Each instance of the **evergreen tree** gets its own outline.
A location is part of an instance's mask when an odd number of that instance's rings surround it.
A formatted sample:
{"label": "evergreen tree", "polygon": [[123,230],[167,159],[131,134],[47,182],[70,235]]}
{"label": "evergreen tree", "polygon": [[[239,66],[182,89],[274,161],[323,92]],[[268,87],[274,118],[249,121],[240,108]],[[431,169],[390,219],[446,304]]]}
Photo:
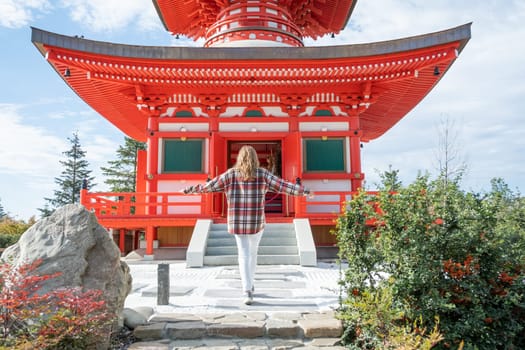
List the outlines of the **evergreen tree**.
{"label": "evergreen tree", "polygon": [[1,200],[0,202],[0,219],[4,219],[2,218],[7,217],[7,213],[5,212],[3,207],[1,203]]}
{"label": "evergreen tree", "polygon": [[63,153],[67,159],[59,162],[63,166],[63,170],[60,176],[55,178],[55,182],[58,186],[58,189],[54,191],[54,198],[44,198],[46,202],[45,207],[39,210],[43,216],[48,216],[56,209],[67,204],[78,203],[80,199],[80,192],[84,180],[87,180],[87,189],[91,188],[95,185],[93,181],[95,179],[91,175],[92,171],[88,169],[89,163],[84,159],[86,152],[82,150],[77,131],[72,138],[67,138],[71,144],[71,148]]}
{"label": "evergreen tree", "polygon": [[388,191],[399,191],[402,187],[402,183],[399,177],[399,170],[391,168],[393,167],[390,164],[388,170],[378,174],[382,183],[378,184],[376,182],[376,187]]}
{"label": "evergreen tree", "polygon": [[137,157],[138,150],[146,150],[146,144],[141,142],[136,141],[128,137],[125,137],[125,145],[120,145],[116,152],[117,154],[117,159],[115,160],[108,161],[108,167],[101,167],[102,173],[106,178],[104,182],[110,186],[110,191],[115,192],[136,192],[136,179]]}

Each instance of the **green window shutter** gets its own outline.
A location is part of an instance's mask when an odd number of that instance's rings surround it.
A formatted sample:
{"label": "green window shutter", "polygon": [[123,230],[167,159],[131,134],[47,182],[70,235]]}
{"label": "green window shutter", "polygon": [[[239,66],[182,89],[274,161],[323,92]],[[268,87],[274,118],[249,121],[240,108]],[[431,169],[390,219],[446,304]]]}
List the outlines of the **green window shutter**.
{"label": "green window shutter", "polygon": [[330,172],[345,172],[345,144],[344,139],[329,139],[325,140],[317,139],[304,139],[304,172],[315,172],[319,171]]}
{"label": "green window shutter", "polygon": [[246,117],[262,117],[263,115],[261,111],[257,110],[248,110],[246,113]]}
{"label": "green window shutter", "polygon": [[332,112],[329,110],[324,109],[320,109],[316,111],[315,112],[314,116],[332,116]]}
{"label": "green window shutter", "polygon": [[163,172],[176,172],[203,173],[203,139],[185,140],[172,140],[164,140],[163,167]]}
{"label": "green window shutter", "polygon": [[175,117],[192,117],[193,115],[191,111],[185,110],[180,110],[175,113]]}

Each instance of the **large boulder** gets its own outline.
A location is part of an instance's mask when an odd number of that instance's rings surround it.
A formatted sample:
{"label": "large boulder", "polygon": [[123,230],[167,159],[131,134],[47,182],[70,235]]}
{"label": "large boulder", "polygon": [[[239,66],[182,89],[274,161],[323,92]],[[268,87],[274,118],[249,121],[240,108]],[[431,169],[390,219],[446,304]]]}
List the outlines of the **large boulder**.
{"label": "large boulder", "polygon": [[94,214],[86,210],[81,204],[71,204],[57,209],[52,215],[37,222],[24,233],[16,244],[7,248],[2,254],[1,259],[7,261],[16,266],[41,259],[41,263],[33,273],[40,275],[45,275],[60,272],[60,276],[44,281],[39,291],[43,293],[66,287],[80,287],[84,290],[101,289],[109,310],[114,311],[117,315],[121,314],[125,300],[131,289],[132,280],[128,265],[120,259],[121,253],[106,229],[99,224]]}

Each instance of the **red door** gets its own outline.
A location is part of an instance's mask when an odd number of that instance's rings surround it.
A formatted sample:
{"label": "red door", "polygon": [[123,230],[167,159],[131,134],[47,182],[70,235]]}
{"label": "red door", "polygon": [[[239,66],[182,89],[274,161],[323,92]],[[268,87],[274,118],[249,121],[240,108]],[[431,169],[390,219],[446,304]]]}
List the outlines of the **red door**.
{"label": "red door", "polygon": [[[243,145],[249,145],[255,148],[257,152],[260,164],[260,166],[269,170],[277,176],[282,177],[282,163],[281,140],[260,140],[255,141],[231,140],[228,143],[227,161],[228,167],[231,167],[235,164],[238,152]],[[268,216],[275,215],[281,216],[285,213],[284,200],[284,196],[280,194],[268,193],[266,199],[266,207],[265,211]]]}

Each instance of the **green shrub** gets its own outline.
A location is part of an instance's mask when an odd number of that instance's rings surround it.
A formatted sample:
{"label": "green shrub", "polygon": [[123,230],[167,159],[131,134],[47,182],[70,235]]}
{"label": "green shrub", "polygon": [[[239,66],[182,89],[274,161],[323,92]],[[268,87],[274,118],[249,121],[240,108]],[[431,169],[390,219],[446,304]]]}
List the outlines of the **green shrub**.
{"label": "green shrub", "polygon": [[0,221],[0,248],[5,248],[17,242],[20,237],[28,228],[34,224],[34,219],[29,220],[27,223],[23,221],[15,220],[5,216]]}
{"label": "green shrub", "polygon": [[0,248],[5,248],[10,246],[16,243],[19,239],[21,235],[13,234],[1,234],[0,232]]}
{"label": "green shrub", "polygon": [[[347,212],[337,220],[337,233],[341,259],[349,263],[341,282],[345,298],[341,308],[341,315],[348,329],[368,329],[367,339],[381,342],[384,346],[373,345],[362,348],[377,349],[394,348],[391,329],[401,326],[415,328],[434,329],[439,318],[439,332],[443,337],[437,348],[457,348],[461,345],[466,349],[525,349],[525,282],[524,278],[525,230],[525,203],[519,195],[514,195],[501,180],[494,180],[492,192],[483,195],[462,192],[455,183],[445,184],[438,180],[431,182],[425,177],[419,177],[414,183],[394,194],[384,191],[374,198],[362,193],[347,204]],[[370,303],[370,295],[384,295],[375,301],[374,310],[384,310],[388,304],[394,311],[386,318],[384,327],[368,327],[364,319],[357,317],[355,310],[364,303]],[[349,330],[344,340],[350,345],[360,341],[358,334]],[[376,207],[382,208],[377,214]]]}

